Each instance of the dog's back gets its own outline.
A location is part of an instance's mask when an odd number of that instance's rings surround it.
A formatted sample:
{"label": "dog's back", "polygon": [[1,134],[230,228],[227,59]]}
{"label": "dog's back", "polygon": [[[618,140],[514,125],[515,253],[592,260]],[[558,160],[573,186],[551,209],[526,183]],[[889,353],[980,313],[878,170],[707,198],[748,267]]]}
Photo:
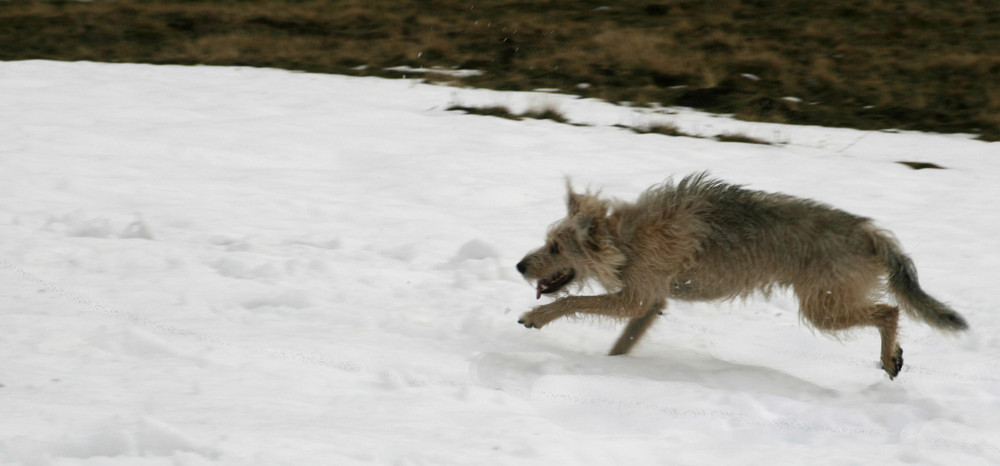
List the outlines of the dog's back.
{"label": "dog's back", "polygon": [[[679,230],[696,237],[697,245],[681,269],[672,271],[676,276],[672,283],[671,297],[690,300],[706,300],[744,297],[758,290],[766,294],[775,286],[809,287],[824,281],[825,271],[836,271],[840,276],[861,274],[866,278],[880,273],[880,261],[870,239],[870,220],[816,202],[780,194],[760,192],[710,179],[704,173],[686,177],[675,185],[669,182],[653,187],[642,194],[635,204],[618,206],[616,213],[621,213],[621,230],[633,243],[640,232],[666,231],[668,236]],[[640,241],[656,240],[655,236]]]}

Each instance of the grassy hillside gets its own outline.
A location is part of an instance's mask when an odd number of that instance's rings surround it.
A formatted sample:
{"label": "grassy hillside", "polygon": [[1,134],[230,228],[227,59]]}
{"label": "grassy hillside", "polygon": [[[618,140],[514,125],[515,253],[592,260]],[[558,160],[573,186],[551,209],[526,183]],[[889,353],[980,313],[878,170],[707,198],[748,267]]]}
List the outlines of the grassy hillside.
{"label": "grassy hillside", "polygon": [[615,101],[689,106],[753,120],[866,128],[890,128],[977,133],[992,141],[1000,138],[1000,2],[913,0],[844,0],[830,3],[807,0],[682,0],[652,1],[529,0],[159,1],[96,1],[88,2],[0,1],[0,60],[44,59],[258,66],[361,75],[399,76],[385,68],[399,66],[477,69],[484,73],[470,77],[428,76],[433,79],[481,87],[523,90],[547,88]]}

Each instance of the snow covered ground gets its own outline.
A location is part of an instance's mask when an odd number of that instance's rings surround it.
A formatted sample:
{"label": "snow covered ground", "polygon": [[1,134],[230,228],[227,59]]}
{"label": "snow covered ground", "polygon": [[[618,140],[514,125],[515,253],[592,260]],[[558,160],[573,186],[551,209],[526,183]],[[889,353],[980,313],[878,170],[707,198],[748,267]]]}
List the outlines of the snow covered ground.
{"label": "snow covered ground", "polygon": [[[95,64],[32,61],[0,63],[0,465],[594,464],[1000,464],[1000,317],[995,293],[1000,259],[1000,146],[955,136],[753,124],[681,110],[654,112],[546,93],[508,93],[425,85],[415,81],[331,76],[258,69]],[[621,327],[612,321],[560,320],[538,332],[515,323],[535,303],[533,288],[518,277],[513,265],[527,250],[540,245],[547,225],[563,215],[563,176],[626,199],[664,178],[706,169],[725,180],[817,199],[869,217],[895,232],[914,259],[926,289],[964,314],[973,330],[954,338],[904,318],[901,334],[907,365],[893,382],[877,366],[878,338],[874,329],[831,339],[800,326],[790,295],[725,304],[674,304],[630,357],[605,356]],[[444,111],[451,105],[558,106],[577,126],[534,120],[516,121]],[[769,146],[634,133],[612,125],[634,126],[667,121],[694,135],[736,132],[783,143]],[[915,171],[894,161],[931,161],[949,169]]]}

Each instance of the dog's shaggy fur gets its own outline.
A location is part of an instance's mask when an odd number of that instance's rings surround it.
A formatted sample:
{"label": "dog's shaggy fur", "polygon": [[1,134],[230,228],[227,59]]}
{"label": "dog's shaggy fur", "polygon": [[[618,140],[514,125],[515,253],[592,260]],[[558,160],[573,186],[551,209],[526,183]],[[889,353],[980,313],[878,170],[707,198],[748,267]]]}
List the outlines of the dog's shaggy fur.
{"label": "dog's shaggy fur", "polygon": [[607,200],[591,193],[574,193],[568,182],[568,216],[551,226],[544,246],[526,255],[516,268],[526,278],[537,282],[537,296],[563,291],[567,285],[592,279],[607,290],[607,294],[592,296],[566,296],[526,312],[518,322],[529,328],[540,328],[560,317],[580,313],[630,319],[625,330],[612,349],[611,355],[626,354],[662,312],[668,299],[699,301],[744,298],[758,291],[767,296],[774,287],[791,287],[799,300],[802,319],[820,331],[837,331],[859,326],[874,326],[881,334],[881,364],[891,379],[898,375],[903,363],[902,350],[896,341],[899,307],[877,302],[887,289],[908,314],[942,330],[967,330],[966,321],[956,312],[925,293],[918,284],[915,266],[888,232],[876,228],[871,221],[819,203],[784,195],[754,191],[710,179],[703,173],[686,177],[676,185],[669,181],[646,190],[635,203]]}

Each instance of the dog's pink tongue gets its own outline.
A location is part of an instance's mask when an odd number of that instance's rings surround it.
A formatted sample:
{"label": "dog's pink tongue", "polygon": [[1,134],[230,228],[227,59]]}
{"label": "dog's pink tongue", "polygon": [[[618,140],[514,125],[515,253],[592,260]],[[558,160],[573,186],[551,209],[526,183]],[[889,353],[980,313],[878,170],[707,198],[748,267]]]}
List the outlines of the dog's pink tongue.
{"label": "dog's pink tongue", "polygon": [[540,299],[540,298],[542,294],[542,286],[540,283],[537,287],[536,292],[536,300]]}

